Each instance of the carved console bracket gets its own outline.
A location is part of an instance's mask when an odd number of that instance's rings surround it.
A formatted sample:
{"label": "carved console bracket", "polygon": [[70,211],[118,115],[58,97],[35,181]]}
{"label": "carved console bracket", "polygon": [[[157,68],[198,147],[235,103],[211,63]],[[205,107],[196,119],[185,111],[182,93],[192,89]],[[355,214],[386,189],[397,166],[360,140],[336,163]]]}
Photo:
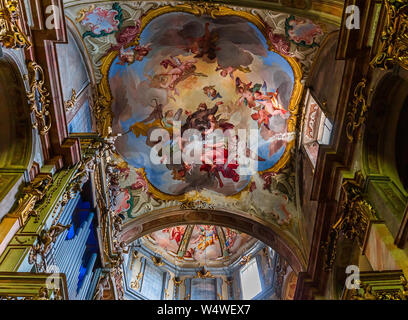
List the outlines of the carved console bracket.
{"label": "carved console bracket", "polygon": [[23,196],[19,199],[17,208],[12,212],[8,214],[8,217],[14,217],[19,220],[20,226],[24,226],[30,216],[37,217],[37,213],[35,209],[34,209],[37,202],[41,201],[45,195],[48,189],[52,183],[52,178],[51,174],[39,173],[35,178],[28,186],[23,189]]}
{"label": "carved console bracket", "polygon": [[374,208],[363,198],[363,190],[364,180],[361,172],[357,172],[354,179],[346,179],[342,185],[342,196],[343,200],[340,206],[340,217],[333,225],[330,229],[327,241],[321,245],[325,252],[325,270],[330,270],[335,262],[337,242],[341,233],[346,239],[356,239],[361,249],[364,250],[370,228],[372,222],[377,220]]}

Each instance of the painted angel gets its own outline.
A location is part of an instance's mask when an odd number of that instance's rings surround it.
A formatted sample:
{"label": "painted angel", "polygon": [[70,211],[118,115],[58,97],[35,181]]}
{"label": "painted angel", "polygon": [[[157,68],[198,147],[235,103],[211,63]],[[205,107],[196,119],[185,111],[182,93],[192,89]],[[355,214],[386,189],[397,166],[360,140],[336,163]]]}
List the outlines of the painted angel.
{"label": "painted angel", "polygon": [[129,65],[137,61],[142,61],[143,59],[151,50],[150,44],[144,45],[137,45],[130,49],[126,50],[125,48],[134,42],[135,42],[141,31],[141,23],[140,19],[136,21],[135,26],[128,26],[116,33],[116,38],[117,44],[111,46],[107,53],[114,51],[119,51],[119,62],[116,64],[123,65],[127,64]]}
{"label": "painted angel", "polygon": [[250,71],[252,70],[248,67],[244,67],[240,66],[238,68],[230,66],[228,67],[222,67],[219,65],[218,64],[215,71],[220,71],[220,75],[225,78],[226,77],[229,75],[232,78],[230,79],[234,79],[233,73],[238,70],[239,71],[246,73],[252,72]]}
{"label": "painted angel", "polygon": [[258,90],[254,92],[254,96],[256,100],[256,102],[264,106],[265,110],[272,116],[276,115],[280,115],[282,116],[286,114],[288,112],[284,108],[280,103],[278,97],[278,89],[275,90],[275,92],[269,92],[268,93],[267,88],[265,80],[261,88],[263,92],[259,90]]}
{"label": "painted angel", "polygon": [[126,64],[130,65],[134,63],[136,61],[142,61],[144,57],[148,55],[148,54],[151,50],[150,44],[146,44],[148,45],[138,45],[133,48],[125,50],[123,46],[122,48],[121,46],[118,58],[119,60],[116,64],[122,65],[126,65]]}
{"label": "painted angel", "polygon": [[198,61],[195,59],[187,59],[183,61],[176,57],[171,57],[160,62],[160,64],[166,71],[164,72],[153,75],[154,76],[146,75],[146,76],[150,81],[150,86],[154,88],[161,88],[167,90],[169,95],[169,98],[175,101],[175,99],[172,95],[173,91],[175,95],[179,95],[177,88],[177,84],[187,79],[192,76],[208,76],[201,73],[197,73],[195,63]]}

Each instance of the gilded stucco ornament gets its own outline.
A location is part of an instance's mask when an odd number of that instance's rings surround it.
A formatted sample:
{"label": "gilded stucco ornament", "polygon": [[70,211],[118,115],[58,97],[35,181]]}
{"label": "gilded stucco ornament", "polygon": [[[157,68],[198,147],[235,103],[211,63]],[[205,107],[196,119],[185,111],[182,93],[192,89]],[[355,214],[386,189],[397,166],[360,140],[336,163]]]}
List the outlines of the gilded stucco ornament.
{"label": "gilded stucco ornament", "polygon": [[366,120],[366,116],[369,106],[367,103],[367,92],[366,94],[367,79],[363,78],[356,86],[353,95],[353,99],[351,103],[351,111],[347,112],[346,134],[349,141],[352,142],[355,140],[355,135],[357,130],[364,124]]}
{"label": "gilded stucco ornament", "polygon": [[7,48],[13,48],[11,49],[27,47],[25,48],[30,48],[31,44],[27,37],[22,30],[19,24],[20,14],[19,1],[15,0],[0,0],[0,43]]}
{"label": "gilded stucco ornament", "polygon": [[135,280],[131,282],[131,288],[135,290],[138,290],[140,287],[140,280],[142,279],[142,275],[143,275],[141,271],[140,271],[137,276]]}
{"label": "gilded stucco ornament", "polygon": [[108,290],[107,286],[108,282],[113,295],[121,301],[124,297],[123,272],[122,266],[124,259],[124,254],[129,252],[127,245],[123,242],[118,241],[117,237],[119,232],[121,231],[122,219],[111,210],[115,199],[115,190],[117,183],[118,173],[113,167],[111,162],[112,156],[115,151],[114,144],[115,137],[109,136],[105,138],[95,136],[94,138],[81,139],[81,147],[83,151],[83,159],[78,168],[77,173],[72,180],[72,188],[78,191],[80,191],[84,182],[87,181],[91,173],[92,178],[95,186],[96,202],[100,212],[99,222],[100,228],[100,242],[103,248],[102,261],[103,267],[109,270],[109,275],[102,276],[95,295],[98,300],[104,297],[104,290]]}
{"label": "gilded stucco ornament", "polygon": [[154,265],[159,266],[163,266],[164,264],[164,263],[161,257],[151,256],[152,262],[153,260]]}
{"label": "gilded stucco ornament", "polygon": [[240,265],[247,265],[251,259],[251,254],[250,254],[246,256],[243,256],[240,262]]}
{"label": "gilded stucco ornament", "polygon": [[182,284],[184,281],[185,280],[181,280],[178,276],[177,278],[176,276],[172,278],[172,279],[174,286],[174,296],[176,297],[178,296],[179,288]]}
{"label": "gilded stucco ornament", "polygon": [[[46,271],[47,269],[46,256],[50,251],[52,246],[56,241],[59,235],[70,228],[71,224],[65,226],[59,223],[58,223],[47,229],[43,229],[37,237],[37,241],[32,247],[29,254],[29,263],[35,265],[37,272]],[[39,262],[38,257],[42,257]]]}
{"label": "gilded stucco ornament", "polygon": [[36,204],[43,199],[48,189],[52,183],[52,176],[49,174],[39,174],[29,185],[23,189],[23,196],[19,199],[17,208],[7,216],[17,217],[19,220],[20,226],[24,226],[30,216],[38,217],[38,212],[34,209]]}
{"label": "gilded stucco ornament", "polygon": [[111,106],[112,100],[105,92],[103,88],[98,87],[97,89],[94,89],[93,106],[93,112],[95,116],[96,121],[97,131],[101,136],[105,137],[109,136],[113,115],[111,110]]}
{"label": "gilded stucco ornament", "polygon": [[[14,272],[0,272],[0,300],[64,300],[68,300],[68,295],[65,275],[58,273],[51,274],[47,273],[36,273]],[[53,280],[53,284],[50,283],[50,275]],[[21,284],[29,284],[24,286]]]}
{"label": "gilded stucco ornament", "polygon": [[212,273],[204,268],[203,269],[199,271],[198,270],[196,275],[195,278],[203,279],[210,278],[214,278],[214,274],[213,276]]}
{"label": "gilded stucco ornament", "polygon": [[66,111],[69,111],[74,108],[76,103],[77,103],[77,99],[78,99],[76,90],[74,89],[72,89],[72,94],[70,99],[64,102],[64,106]]}
{"label": "gilded stucco ornament", "polygon": [[385,0],[384,4],[386,12],[386,20],[381,35],[380,42],[377,54],[373,59],[370,64],[373,68],[380,68],[386,70],[392,68],[395,64],[399,64],[403,68],[408,70],[408,0]]}
{"label": "gilded stucco ornament", "polygon": [[408,297],[407,292],[408,287],[406,278],[403,276],[401,271],[374,271],[370,272],[360,272],[360,280],[356,280],[355,283],[359,287],[351,289],[345,288],[342,297],[343,300],[407,300]]}
{"label": "gilded stucco ornament", "polygon": [[30,82],[30,91],[26,93],[29,101],[31,110],[35,116],[35,120],[33,124],[33,127],[38,129],[41,135],[46,135],[49,131],[51,127],[51,118],[49,110],[50,104],[49,95],[49,91],[45,84],[45,78],[43,68],[35,62],[31,61],[27,64],[28,70],[28,78]]}

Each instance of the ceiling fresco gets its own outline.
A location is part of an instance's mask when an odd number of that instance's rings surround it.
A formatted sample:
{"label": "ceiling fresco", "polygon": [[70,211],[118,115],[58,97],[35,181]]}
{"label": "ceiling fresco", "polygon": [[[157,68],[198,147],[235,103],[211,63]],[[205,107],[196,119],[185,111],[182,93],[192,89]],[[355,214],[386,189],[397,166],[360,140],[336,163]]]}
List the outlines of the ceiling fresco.
{"label": "ceiling fresco", "polygon": [[[304,83],[308,76],[316,53],[325,36],[337,27],[318,21],[313,21],[285,13],[215,4],[156,2],[73,2],[66,5],[65,12],[86,46],[100,94],[104,96],[109,108],[106,114],[117,152],[114,158],[115,166],[108,169],[118,174],[111,184],[116,187],[115,212],[126,223],[155,211],[189,209],[213,209],[248,215],[279,227],[284,237],[298,243],[301,236],[301,224],[296,201],[294,144],[296,139],[296,124],[301,112],[298,107]],[[148,236],[149,240],[169,243],[165,246],[168,252],[176,252],[176,239],[164,240],[169,233],[161,231]],[[185,160],[184,156],[190,150],[203,150],[192,164]],[[202,142],[183,135],[192,129],[197,130]],[[215,260],[220,256],[220,245],[210,248]],[[206,141],[205,137],[213,134],[222,140]],[[237,163],[231,155],[237,155],[247,161]],[[197,247],[190,259],[200,260]],[[157,128],[163,135],[158,138],[153,136]],[[257,144],[251,144],[251,132],[256,138]],[[246,132],[247,136],[236,134],[240,129]],[[242,146],[234,151],[233,145]]]}
{"label": "ceiling fresco", "polygon": [[237,231],[229,228],[210,225],[182,225],[168,228],[149,234],[143,238],[143,244],[156,253],[160,254],[167,260],[181,267],[189,267],[206,266],[217,267],[226,266],[234,262],[246,251],[256,243],[256,240],[246,234]]}
{"label": "ceiling fresco", "polygon": [[[274,167],[282,158],[289,143],[294,140],[294,132],[288,132],[288,120],[291,114],[288,108],[294,85],[294,74],[288,62],[276,53],[268,51],[265,39],[257,28],[240,17],[226,17],[214,19],[194,16],[186,13],[170,13],[154,19],[143,31],[138,45],[121,51],[110,68],[109,81],[114,101],[112,107],[114,115],[113,132],[130,132],[116,139],[116,148],[128,164],[135,168],[145,170],[147,178],[154,187],[167,194],[179,195],[189,191],[206,189],[227,195],[234,195],[250,184],[251,175],[239,175],[240,165],[229,159],[227,140],[219,151],[212,151],[213,144],[206,143],[208,150],[203,151],[198,163],[191,164],[183,160],[176,164],[176,159],[163,155],[158,163],[153,162],[150,155],[157,142],[152,142],[151,134],[154,129],[161,128],[169,131],[172,154],[190,149],[194,143],[200,150],[204,148],[204,138],[200,146],[195,140],[189,141],[183,137],[187,129],[195,129],[207,136],[219,128],[220,136],[233,137],[240,129],[257,131],[258,150],[247,150],[255,160],[260,172]],[[180,133],[182,141],[176,141],[172,127],[175,121],[180,121]],[[216,152],[222,152],[221,161],[215,163]]]}

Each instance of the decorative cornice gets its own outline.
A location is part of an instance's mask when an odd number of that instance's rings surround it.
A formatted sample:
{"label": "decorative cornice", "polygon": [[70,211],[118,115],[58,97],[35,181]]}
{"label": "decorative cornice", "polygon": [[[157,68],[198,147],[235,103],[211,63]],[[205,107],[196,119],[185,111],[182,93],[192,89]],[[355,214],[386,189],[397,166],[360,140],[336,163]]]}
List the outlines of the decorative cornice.
{"label": "decorative cornice", "polygon": [[[43,273],[21,272],[0,272],[0,300],[68,300],[68,292],[65,273]],[[49,282],[50,278],[52,278],[52,284]]]}
{"label": "decorative cornice", "polygon": [[406,279],[401,271],[376,271],[372,272],[360,272],[360,280],[354,283],[359,285],[359,289],[344,289],[342,299],[345,300],[408,300],[408,284]]}

